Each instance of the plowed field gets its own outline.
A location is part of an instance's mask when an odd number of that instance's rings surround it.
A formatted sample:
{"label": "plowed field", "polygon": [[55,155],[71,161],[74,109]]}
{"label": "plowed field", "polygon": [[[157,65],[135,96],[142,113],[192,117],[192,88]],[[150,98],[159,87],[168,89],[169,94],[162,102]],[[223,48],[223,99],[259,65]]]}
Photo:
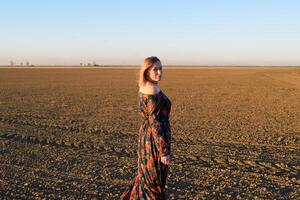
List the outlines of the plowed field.
{"label": "plowed field", "polygon": [[[18,69],[0,68],[0,196],[4,199],[16,198],[37,199],[118,199],[128,183],[137,172],[137,154],[138,130],[141,123],[138,105],[138,88],[135,81],[138,69],[64,68],[26,68]],[[173,159],[167,184],[168,195],[170,199],[300,199],[300,68],[207,68],[193,69],[165,68],[160,87],[172,102],[171,118]]]}

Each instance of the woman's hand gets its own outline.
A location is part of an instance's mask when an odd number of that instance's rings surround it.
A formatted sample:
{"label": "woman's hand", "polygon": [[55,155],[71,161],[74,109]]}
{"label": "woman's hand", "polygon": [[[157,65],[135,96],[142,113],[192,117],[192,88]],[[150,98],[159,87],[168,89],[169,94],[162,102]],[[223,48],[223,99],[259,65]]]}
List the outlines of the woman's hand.
{"label": "woman's hand", "polygon": [[165,156],[161,157],[161,162],[166,165],[169,165],[171,160],[171,159],[170,155]]}

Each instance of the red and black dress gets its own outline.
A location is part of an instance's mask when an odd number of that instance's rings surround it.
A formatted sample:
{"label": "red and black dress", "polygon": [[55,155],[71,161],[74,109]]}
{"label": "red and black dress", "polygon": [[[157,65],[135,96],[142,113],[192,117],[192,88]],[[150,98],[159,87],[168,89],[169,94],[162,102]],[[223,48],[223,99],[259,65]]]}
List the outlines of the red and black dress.
{"label": "red and black dress", "polygon": [[143,122],[139,130],[138,155],[138,172],[128,186],[121,196],[121,200],[133,199],[135,200],[140,199],[155,200],[166,199],[165,194],[165,189],[166,181],[169,170],[169,166],[160,162],[160,157],[171,155],[171,150],[170,146],[171,138],[171,131],[169,121],[169,115],[171,108],[171,102],[167,96],[160,90],[160,92],[155,94],[144,94],[139,91],[139,97],[140,115],[142,116]]}

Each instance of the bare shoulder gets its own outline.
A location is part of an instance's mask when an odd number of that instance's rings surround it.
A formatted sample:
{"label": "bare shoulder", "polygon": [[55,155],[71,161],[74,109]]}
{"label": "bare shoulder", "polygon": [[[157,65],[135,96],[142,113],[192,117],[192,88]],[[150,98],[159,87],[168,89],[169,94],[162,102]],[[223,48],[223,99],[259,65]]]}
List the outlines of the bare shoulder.
{"label": "bare shoulder", "polygon": [[150,84],[148,84],[142,87],[140,87],[139,91],[145,94],[155,94],[159,92],[160,90],[161,89],[157,86]]}

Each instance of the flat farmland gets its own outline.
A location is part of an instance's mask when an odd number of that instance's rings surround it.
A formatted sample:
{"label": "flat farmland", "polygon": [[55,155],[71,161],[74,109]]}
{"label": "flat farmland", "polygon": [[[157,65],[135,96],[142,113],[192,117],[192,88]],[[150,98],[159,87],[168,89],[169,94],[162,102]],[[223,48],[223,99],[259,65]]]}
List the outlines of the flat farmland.
{"label": "flat farmland", "polygon": [[[118,199],[128,183],[137,171],[137,153],[138,131],[141,121],[139,114],[137,78],[138,68],[4,68],[0,68],[0,196],[6,199],[14,198],[19,199]],[[244,68],[240,67],[222,68],[168,68],[164,69],[163,77],[159,85],[172,102],[170,118],[172,137],[171,149],[174,155],[169,174],[167,185],[169,199],[300,199],[300,67],[278,68]]]}

